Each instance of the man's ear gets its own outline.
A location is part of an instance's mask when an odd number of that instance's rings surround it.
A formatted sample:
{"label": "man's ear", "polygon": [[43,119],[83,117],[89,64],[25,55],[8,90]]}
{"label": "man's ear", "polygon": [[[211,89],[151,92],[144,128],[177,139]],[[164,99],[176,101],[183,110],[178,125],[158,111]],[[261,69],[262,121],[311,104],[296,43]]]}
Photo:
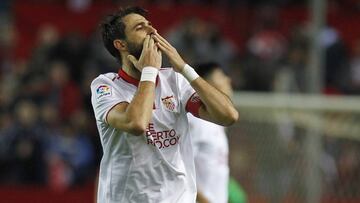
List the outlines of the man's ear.
{"label": "man's ear", "polygon": [[120,51],[125,51],[127,50],[127,46],[125,41],[123,40],[117,39],[113,41],[113,43],[114,47]]}

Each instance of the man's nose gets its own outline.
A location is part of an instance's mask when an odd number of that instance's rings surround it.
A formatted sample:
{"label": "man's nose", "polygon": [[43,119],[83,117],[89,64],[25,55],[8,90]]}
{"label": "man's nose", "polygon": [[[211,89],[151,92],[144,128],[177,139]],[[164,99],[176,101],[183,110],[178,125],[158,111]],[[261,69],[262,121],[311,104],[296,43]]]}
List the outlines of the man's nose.
{"label": "man's nose", "polygon": [[157,32],[157,30],[153,27],[150,25],[149,26],[148,24],[147,29],[148,34],[153,34]]}

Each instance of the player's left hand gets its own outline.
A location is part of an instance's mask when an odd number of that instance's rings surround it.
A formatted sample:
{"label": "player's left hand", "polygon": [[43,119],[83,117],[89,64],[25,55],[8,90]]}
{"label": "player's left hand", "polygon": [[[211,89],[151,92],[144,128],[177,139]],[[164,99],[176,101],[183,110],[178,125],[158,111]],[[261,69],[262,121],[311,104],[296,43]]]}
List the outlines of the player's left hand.
{"label": "player's left hand", "polygon": [[156,32],[152,36],[156,43],[156,44],[161,51],[168,57],[169,61],[173,67],[176,72],[182,72],[183,69],[185,65],[185,63],[184,61],[175,48],[165,39]]}

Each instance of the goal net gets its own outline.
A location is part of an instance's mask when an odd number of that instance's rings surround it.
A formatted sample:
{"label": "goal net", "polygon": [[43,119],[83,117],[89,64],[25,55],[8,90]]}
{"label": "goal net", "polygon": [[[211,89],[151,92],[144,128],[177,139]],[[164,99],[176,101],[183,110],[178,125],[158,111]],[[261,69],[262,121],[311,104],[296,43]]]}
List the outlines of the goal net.
{"label": "goal net", "polygon": [[360,202],[360,97],[306,95],[290,95],[271,93],[257,93],[237,92],[234,96],[233,101],[240,114],[240,121],[228,129],[230,152],[230,162],[231,174],[243,186],[248,198],[248,202],[300,202]]}

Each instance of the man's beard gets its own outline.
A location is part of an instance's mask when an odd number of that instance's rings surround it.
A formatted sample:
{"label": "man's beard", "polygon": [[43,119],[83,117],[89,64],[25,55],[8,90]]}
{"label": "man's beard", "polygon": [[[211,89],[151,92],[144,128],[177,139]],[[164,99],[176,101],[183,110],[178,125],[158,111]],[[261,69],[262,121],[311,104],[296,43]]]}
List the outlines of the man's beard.
{"label": "man's beard", "polygon": [[134,56],[138,61],[140,57],[142,52],[143,46],[142,44],[138,44],[130,42],[127,42],[128,46],[128,50],[130,54]]}

